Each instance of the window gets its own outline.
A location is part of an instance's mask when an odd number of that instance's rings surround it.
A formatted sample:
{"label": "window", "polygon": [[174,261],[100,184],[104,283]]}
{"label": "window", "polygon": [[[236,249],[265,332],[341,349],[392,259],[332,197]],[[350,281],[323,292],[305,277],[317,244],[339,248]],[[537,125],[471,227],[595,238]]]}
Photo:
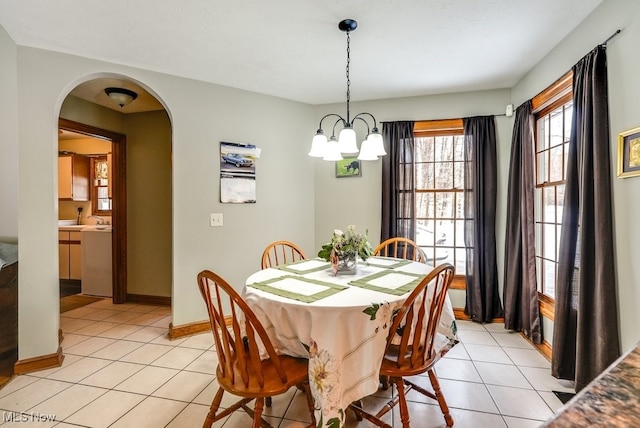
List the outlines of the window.
{"label": "window", "polygon": [[[557,82],[533,100],[533,105],[536,123],[535,138],[536,181],[535,192],[535,238],[538,291],[541,295],[554,300],[558,259],[565,188],[568,147],[571,129],[573,106],[571,87],[572,74],[564,76]],[[537,107],[536,98],[540,101]],[[543,97],[547,101],[541,101]]]}
{"label": "window", "polygon": [[109,155],[101,155],[91,158],[92,208],[92,215],[111,215],[112,205],[112,199],[110,195],[109,170],[110,164],[109,159]]}
{"label": "window", "polygon": [[414,127],[415,145],[416,231],[416,242],[424,251],[429,262],[436,264],[447,262],[455,266],[457,275],[466,275],[466,249],[464,241],[464,140],[462,119],[459,120],[433,121],[417,122]]}

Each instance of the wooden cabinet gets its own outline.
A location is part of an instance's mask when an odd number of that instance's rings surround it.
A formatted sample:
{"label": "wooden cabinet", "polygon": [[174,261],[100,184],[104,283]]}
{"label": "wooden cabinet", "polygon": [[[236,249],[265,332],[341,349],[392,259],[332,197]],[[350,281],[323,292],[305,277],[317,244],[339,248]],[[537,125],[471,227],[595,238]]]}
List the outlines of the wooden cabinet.
{"label": "wooden cabinet", "polygon": [[58,191],[59,199],[63,200],[84,201],[88,201],[90,196],[89,191],[89,158],[78,154],[61,154],[58,158]]}
{"label": "wooden cabinet", "polygon": [[[0,388],[10,380],[14,373],[14,366],[18,358],[18,262],[14,261],[0,267]],[[1,252],[0,256],[4,256]]]}
{"label": "wooden cabinet", "polygon": [[66,279],[81,280],[82,272],[82,252],[81,239],[82,233],[79,231],[59,231],[59,275],[60,279]]}

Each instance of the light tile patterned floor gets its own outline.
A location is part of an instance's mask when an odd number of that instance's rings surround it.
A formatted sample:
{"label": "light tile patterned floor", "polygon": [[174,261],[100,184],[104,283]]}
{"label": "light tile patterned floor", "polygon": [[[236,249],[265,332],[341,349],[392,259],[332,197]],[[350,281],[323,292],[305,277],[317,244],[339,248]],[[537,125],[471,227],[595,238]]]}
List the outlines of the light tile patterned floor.
{"label": "light tile patterned floor", "polygon": [[[214,374],[217,361],[210,332],[172,341],[166,335],[170,319],[170,308],[135,304],[113,305],[109,298],[62,314],[60,323],[64,333],[63,349],[65,356],[63,366],[16,377],[0,390],[0,427],[102,427],[171,428],[200,427],[217,388]],[[518,334],[507,332],[501,324],[484,325],[459,320],[460,343],[437,364],[437,373],[457,428],[537,427],[562,405],[552,390],[573,392],[569,385],[550,376],[550,363]],[[304,396],[294,388],[287,393],[273,399],[273,407],[264,411],[273,427],[304,428],[310,421]],[[444,421],[437,405],[412,391],[409,395],[411,417],[416,427],[443,427]],[[213,426],[229,428],[250,427],[250,418],[243,412],[237,412]],[[377,406],[387,401],[389,392],[380,391],[364,400],[366,406]],[[369,422],[356,422],[353,414],[348,412],[347,427],[368,427]],[[387,419],[393,426],[400,426],[398,413],[394,411]],[[419,382],[428,384],[427,377],[417,377]],[[48,415],[55,415],[55,420],[48,419]]]}

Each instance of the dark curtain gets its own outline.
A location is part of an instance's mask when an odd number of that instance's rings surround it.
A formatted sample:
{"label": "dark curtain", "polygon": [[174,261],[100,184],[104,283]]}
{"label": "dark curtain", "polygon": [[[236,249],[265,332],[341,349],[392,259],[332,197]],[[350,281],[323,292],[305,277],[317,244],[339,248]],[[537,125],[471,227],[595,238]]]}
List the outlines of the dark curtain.
{"label": "dark curtain", "polygon": [[512,138],[507,200],[507,216],[504,257],[504,308],[505,328],[523,333],[536,344],[540,344],[542,339],[538,300],[535,253],[535,224],[534,215],[535,157],[534,126],[535,121],[532,111],[532,104],[529,100],[516,109]]}
{"label": "dark curtain", "polygon": [[580,390],[605,369],[620,355],[613,232],[608,105],[607,100],[607,71],[605,47],[601,45],[588,54],[573,67],[573,87],[574,109],[568,155],[567,174],[557,277],[553,344],[552,375],[561,379],[574,380],[576,391]]}
{"label": "dark curtain", "polygon": [[473,321],[484,322],[491,322],[493,318],[502,316],[503,312],[499,296],[496,257],[495,224],[496,210],[497,169],[495,124],[493,116],[482,116],[463,119],[465,155],[465,185],[464,194],[465,228],[464,236],[466,248],[466,303],[465,312]]}
{"label": "dark curtain", "polygon": [[415,240],[415,198],[414,175],[414,121],[400,121],[396,122],[383,122],[383,139],[388,145],[388,155],[382,158],[382,191],[381,242],[392,237],[404,237]]}

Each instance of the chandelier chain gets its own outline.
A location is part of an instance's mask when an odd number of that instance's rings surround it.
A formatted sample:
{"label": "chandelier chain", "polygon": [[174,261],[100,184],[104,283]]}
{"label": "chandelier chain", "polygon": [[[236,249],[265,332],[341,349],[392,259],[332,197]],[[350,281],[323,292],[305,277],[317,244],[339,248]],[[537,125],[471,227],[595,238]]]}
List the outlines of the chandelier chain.
{"label": "chandelier chain", "polygon": [[351,32],[347,31],[347,55],[346,70],[347,92],[346,96],[347,98],[347,123],[350,123],[350,113],[349,109],[350,97],[350,33]]}

